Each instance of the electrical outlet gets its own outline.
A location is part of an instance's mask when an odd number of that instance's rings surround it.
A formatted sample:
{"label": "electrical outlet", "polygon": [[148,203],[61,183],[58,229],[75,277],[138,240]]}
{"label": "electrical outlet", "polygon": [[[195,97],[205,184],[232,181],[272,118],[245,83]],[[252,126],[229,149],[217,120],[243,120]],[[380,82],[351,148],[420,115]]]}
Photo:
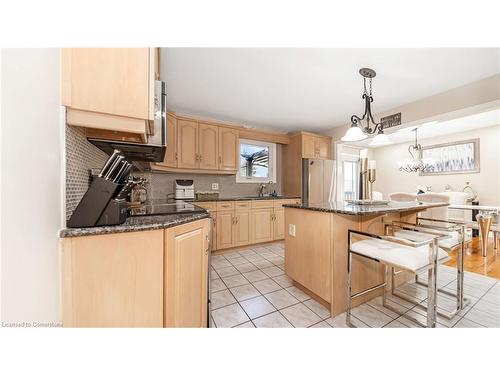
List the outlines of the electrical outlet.
{"label": "electrical outlet", "polygon": [[219,184],[217,183],[212,183],[211,185],[211,189],[214,190],[219,190]]}
{"label": "electrical outlet", "polygon": [[296,226],[293,224],[289,224],[289,235],[293,237],[295,237],[296,233]]}

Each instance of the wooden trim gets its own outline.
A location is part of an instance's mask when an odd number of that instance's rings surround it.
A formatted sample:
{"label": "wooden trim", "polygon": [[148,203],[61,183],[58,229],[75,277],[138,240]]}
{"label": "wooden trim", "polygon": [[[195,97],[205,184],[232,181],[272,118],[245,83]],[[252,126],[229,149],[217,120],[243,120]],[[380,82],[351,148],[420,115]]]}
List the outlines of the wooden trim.
{"label": "wooden trim", "polygon": [[146,136],[143,134],[120,132],[109,130],[105,130],[89,128],[85,128],[85,133],[87,138],[92,138],[99,139],[120,141],[127,142],[135,142],[146,143]]}
{"label": "wooden trim", "polygon": [[116,131],[116,129],[127,133],[146,134],[147,125],[146,120],[142,119],[111,115],[102,113],[93,112],[78,110],[67,107],[66,110],[66,121],[68,125],[87,127],[104,130],[111,130]]}
{"label": "wooden trim", "polygon": [[61,65],[61,104],[68,107],[71,106],[71,49],[67,48],[61,48],[61,60],[60,58]]}
{"label": "wooden trim", "polygon": [[323,138],[330,140],[333,138],[330,136],[325,135],[321,134],[304,131],[301,131],[290,134],[288,135],[292,137],[295,136],[306,135]]}
{"label": "wooden trim", "polygon": [[180,168],[170,167],[166,167],[157,163],[150,163],[151,169],[157,171],[161,171],[173,173],[181,173],[202,174],[225,175],[233,175],[238,172],[234,170],[229,171],[221,170],[210,170],[194,169]]}

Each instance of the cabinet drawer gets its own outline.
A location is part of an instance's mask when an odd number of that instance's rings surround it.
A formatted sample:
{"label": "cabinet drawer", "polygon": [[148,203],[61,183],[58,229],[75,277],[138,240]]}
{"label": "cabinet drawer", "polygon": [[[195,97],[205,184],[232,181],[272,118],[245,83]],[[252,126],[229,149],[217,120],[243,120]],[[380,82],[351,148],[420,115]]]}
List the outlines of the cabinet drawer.
{"label": "cabinet drawer", "polygon": [[209,211],[216,211],[217,206],[216,202],[195,202],[195,205],[203,208]]}
{"label": "cabinet drawer", "polygon": [[238,210],[249,210],[251,207],[251,202],[249,201],[236,201],[235,204],[235,209]]}
{"label": "cabinet drawer", "polygon": [[228,201],[220,201],[222,202],[217,202],[217,203],[216,207],[217,211],[221,211],[232,210],[234,209],[234,202]]}
{"label": "cabinet drawer", "polygon": [[283,208],[283,205],[288,204],[296,204],[300,203],[301,200],[299,199],[284,199],[282,200],[278,200],[274,202],[274,207],[275,209],[279,209]]}
{"label": "cabinet drawer", "polygon": [[252,209],[263,208],[272,208],[273,206],[273,200],[269,199],[270,200],[257,200],[251,201],[251,207]]}

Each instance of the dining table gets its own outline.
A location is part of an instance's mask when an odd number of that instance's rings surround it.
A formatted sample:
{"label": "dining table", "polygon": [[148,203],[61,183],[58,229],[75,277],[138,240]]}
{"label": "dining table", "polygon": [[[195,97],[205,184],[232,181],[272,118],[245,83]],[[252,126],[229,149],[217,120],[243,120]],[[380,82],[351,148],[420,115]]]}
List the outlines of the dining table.
{"label": "dining table", "polygon": [[478,229],[481,243],[481,254],[483,257],[487,257],[488,240],[490,231],[493,232],[494,238],[494,249],[497,253],[500,246],[500,237],[499,239],[500,225],[499,221],[500,213],[500,206],[480,205],[466,205],[450,204],[447,209],[458,210],[468,210],[473,211],[475,210],[479,212],[475,217],[476,221],[464,221],[468,226],[474,229]]}

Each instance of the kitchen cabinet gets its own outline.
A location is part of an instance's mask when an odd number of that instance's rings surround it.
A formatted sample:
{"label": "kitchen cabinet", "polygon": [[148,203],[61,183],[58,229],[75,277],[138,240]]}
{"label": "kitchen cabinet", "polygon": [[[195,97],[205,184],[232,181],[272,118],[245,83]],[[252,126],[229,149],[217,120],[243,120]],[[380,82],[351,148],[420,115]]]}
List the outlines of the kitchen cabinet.
{"label": "kitchen cabinet", "polygon": [[328,137],[303,133],[302,136],[302,158],[313,158],[330,159],[330,145],[331,139]]}
{"label": "kitchen cabinet", "polygon": [[284,209],[282,208],[280,209],[274,209],[273,224],[273,240],[279,240],[284,239],[285,235],[284,213]]}
{"label": "kitchen cabinet", "polygon": [[158,67],[158,48],[66,48],[62,50],[61,73],[61,82],[62,104],[67,107],[67,123],[72,125],[104,130],[144,135],[150,132],[150,124],[154,119],[154,82],[157,77]]}
{"label": "kitchen cabinet", "polygon": [[285,234],[284,213],[283,205],[300,203],[300,199],[266,199],[262,200],[255,200],[203,202],[195,203],[208,210],[214,219],[214,237],[215,241],[212,250],[219,250],[248,245],[255,243],[275,241],[283,239]]}
{"label": "kitchen cabinet", "polygon": [[146,231],[67,238],[61,239],[61,270],[63,323],[64,327],[163,327],[163,273],[164,247],[163,230]]}
{"label": "kitchen cabinet", "polygon": [[239,135],[237,130],[230,128],[222,128],[222,126],[219,130],[219,170],[234,171],[238,171],[239,157]]}
{"label": "kitchen cabinet", "polygon": [[218,170],[218,158],[219,138],[218,140],[219,127],[217,126],[203,123],[199,123],[199,150],[198,154],[199,162],[199,168],[207,170]]}
{"label": "kitchen cabinet", "polygon": [[196,202],[196,205],[203,208],[207,210],[212,220],[212,238],[211,249],[213,250],[217,250],[217,215],[216,202]]}
{"label": "kitchen cabinet", "polygon": [[234,241],[234,232],[233,228],[235,219],[235,215],[234,211],[231,210],[227,211],[221,211],[217,212],[217,249],[219,250],[233,247]]}
{"label": "kitchen cabinet", "polygon": [[252,209],[251,214],[251,239],[252,243],[268,242],[273,240],[273,222],[272,218],[273,212],[273,208],[258,208],[256,209]]}
{"label": "kitchen cabinet", "polygon": [[233,226],[233,247],[247,245],[250,243],[250,217],[251,213],[250,208],[248,202],[246,208],[237,208],[235,212],[235,222]]}
{"label": "kitchen cabinet", "polygon": [[305,158],[315,158],[316,156],[316,139],[314,136],[310,135],[303,135],[302,140],[302,157]]}
{"label": "kitchen cabinet", "polygon": [[173,116],[171,114],[167,114],[167,147],[164,159],[164,161],[158,164],[163,166],[170,167],[177,167],[177,119]]}
{"label": "kitchen cabinet", "polygon": [[331,139],[322,137],[318,137],[316,140],[316,143],[317,157],[323,159],[331,159]]}
{"label": "kitchen cabinet", "polygon": [[165,271],[165,302],[164,307],[165,327],[207,327],[208,279],[209,233],[209,220],[201,220],[165,229],[165,246],[166,246],[164,267]]}
{"label": "kitchen cabinet", "polygon": [[178,168],[188,168],[195,169],[199,167],[198,148],[199,139],[198,122],[178,119],[177,124],[177,153],[178,157],[177,164]]}

